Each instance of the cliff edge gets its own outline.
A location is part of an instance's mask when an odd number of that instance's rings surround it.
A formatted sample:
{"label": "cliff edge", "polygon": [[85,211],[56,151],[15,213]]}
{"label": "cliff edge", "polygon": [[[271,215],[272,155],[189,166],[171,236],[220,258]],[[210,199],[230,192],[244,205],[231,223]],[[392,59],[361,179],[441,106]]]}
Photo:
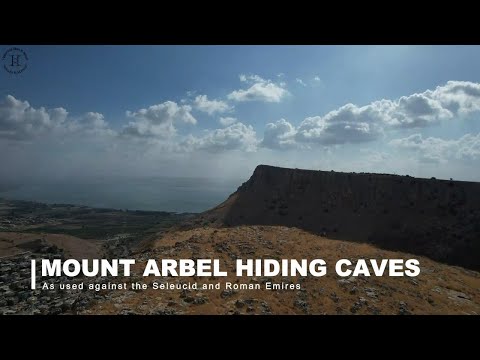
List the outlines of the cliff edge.
{"label": "cliff edge", "polygon": [[202,219],[227,226],[248,225],[278,225],[298,228],[334,239],[370,243],[385,249],[407,252],[427,256],[435,260],[480,271],[480,183],[448,180],[427,179],[385,174],[355,173],[293,169],[259,165],[249,180],[241,185],[225,202],[202,215]]}

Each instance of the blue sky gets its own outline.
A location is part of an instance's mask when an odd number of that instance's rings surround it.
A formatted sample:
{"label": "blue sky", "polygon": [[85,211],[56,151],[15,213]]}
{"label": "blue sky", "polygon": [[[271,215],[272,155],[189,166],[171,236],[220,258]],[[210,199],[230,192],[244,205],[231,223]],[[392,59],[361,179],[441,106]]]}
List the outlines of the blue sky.
{"label": "blue sky", "polygon": [[[20,74],[11,74],[0,68],[0,159],[10,166],[9,176],[13,178],[29,176],[49,177],[54,167],[57,176],[160,175],[247,177],[258,163],[330,170],[382,172],[479,180],[480,136],[479,114],[480,102],[480,46],[22,46],[28,55],[28,68]],[[11,46],[0,46],[2,54]]]}

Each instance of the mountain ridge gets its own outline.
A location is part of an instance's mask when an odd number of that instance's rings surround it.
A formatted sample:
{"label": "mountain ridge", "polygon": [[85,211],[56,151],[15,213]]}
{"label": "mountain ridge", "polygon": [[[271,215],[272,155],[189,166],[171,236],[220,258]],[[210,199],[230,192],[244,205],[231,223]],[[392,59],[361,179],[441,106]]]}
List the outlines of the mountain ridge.
{"label": "mountain ridge", "polygon": [[244,182],[225,202],[201,215],[201,220],[225,226],[254,225],[277,225],[298,228],[334,239],[372,244],[388,250],[401,251],[427,256],[435,260],[476,270],[480,269],[480,226],[480,182],[430,179],[387,174],[361,173],[351,173],[283,168],[259,164],[248,181]]}

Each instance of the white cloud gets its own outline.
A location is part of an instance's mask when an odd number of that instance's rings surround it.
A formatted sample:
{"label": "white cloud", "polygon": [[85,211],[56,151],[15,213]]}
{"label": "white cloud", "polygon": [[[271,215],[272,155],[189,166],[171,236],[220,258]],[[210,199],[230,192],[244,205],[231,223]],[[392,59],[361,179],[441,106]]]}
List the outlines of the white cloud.
{"label": "white cloud", "polygon": [[312,79],[315,81],[320,82],[321,80],[319,76],[316,76]]}
{"label": "white cloud", "polygon": [[443,163],[451,159],[462,160],[475,160],[480,158],[480,133],[476,135],[467,134],[457,139],[450,140],[432,137],[425,138],[420,134],[417,133],[404,138],[392,140],[389,144],[398,148],[414,151],[419,153],[421,161],[428,162],[436,162]]}
{"label": "white cloud", "polygon": [[[437,88],[391,100],[384,99],[361,106],[348,104],[320,116],[311,116],[294,123],[283,119],[267,124],[263,134],[257,134],[252,126],[240,122],[235,118],[211,110],[218,120],[218,129],[201,131],[184,136],[182,124],[196,124],[197,120],[192,114],[196,98],[200,101],[216,102],[198,94],[188,97],[186,105],[169,101],[127,113],[125,126],[118,125],[121,136],[109,126],[109,120],[96,111],[73,116],[63,108],[34,107],[27,102],[10,96],[0,99],[0,162],[13,178],[20,179],[30,176],[58,177],[60,173],[86,176],[90,174],[163,173],[175,171],[194,176],[199,171],[228,174],[233,170],[241,175],[240,166],[246,174],[258,163],[270,163],[284,166],[305,167],[315,166],[319,168],[352,171],[379,171],[432,176],[440,176],[479,180],[480,134],[468,134],[455,139],[431,137],[419,134],[405,136],[417,132],[408,129],[430,126],[443,121],[451,121],[480,112],[480,83],[451,81]],[[267,86],[274,83],[255,75],[244,75],[242,84],[246,93],[255,85]],[[384,134],[396,138],[388,143],[372,144],[363,152],[358,144],[383,138]],[[280,150],[292,149],[292,154],[279,155]],[[286,90],[276,76],[274,85]],[[357,146],[331,146],[352,142]],[[314,84],[311,76],[307,81],[309,86]],[[298,151],[309,148],[313,151]],[[448,166],[437,165],[448,162]]]}
{"label": "white cloud", "polygon": [[395,127],[407,128],[424,127],[442,120],[452,118],[453,114],[443,106],[441,102],[436,99],[428,96],[427,92],[422,94],[416,94],[401,97],[398,101],[383,100],[372,104],[370,109],[377,112],[385,124]]}
{"label": "white cloud", "polygon": [[294,126],[284,119],[280,119],[274,123],[268,123],[264,132],[264,137],[261,143],[262,146],[272,149],[288,149],[296,147],[295,138],[296,131]]}
{"label": "white cloud", "polygon": [[[118,133],[112,129],[103,115],[94,111],[73,117],[63,108],[48,109],[43,107],[34,108],[26,101],[18,100],[9,95],[0,102],[0,142],[24,145],[26,141],[19,142],[14,140],[27,140],[31,144],[36,139],[45,139],[42,144],[55,140],[59,143],[75,145],[81,151],[85,150],[84,142],[95,143],[98,148],[131,148],[140,153],[138,149],[164,152],[167,157],[201,150],[218,153],[229,150],[256,151],[258,147],[280,150],[311,148],[316,145],[316,150],[338,144],[356,144],[370,142],[381,138],[390,131],[431,126],[442,121],[451,121],[480,111],[480,84],[468,82],[451,81],[434,89],[392,100],[384,99],[362,106],[348,104],[320,116],[307,117],[297,125],[284,119],[268,123],[260,140],[252,126],[240,122],[234,117],[224,116],[218,118],[219,129],[205,131],[199,135],[184,135],[178,129],[184,124],[194,125],[198,122],[192,114],[193,105],[207,113],[216,114],[226,110],[226,103],[219,100],[211,100],[205,95],[196,95],[188,100],[191,105],[181,104],[169,101],[134,111],[127,111],[128,120]],[[419,133],[402,139],[397,139],[390,142],[395,148],[416,151],[419,159],[436,163],[456,159],[480,159],[480,135],[468,134],[458,139],[450,140],[431,137],[424,138]],[[286,92],[285,85],[262,79],[257,75],[241,75],[246,90],[238,90],[235,96],[266,101],[279,101],[284,95],[268,93],[269,85]],[[369,161],[389,162],[378,154],[374,154]],[[257,153],[266,153],[275,156],[273,152],[260,149]],[[254,90],[256,85],[263,90]]]}
{"label": "white cloud", "polygon": [[181,145],[185,151],[190,151],[203,150],[211,152],[221,152],[227,150],[241,150],[251,152],[256,150],[258,141],[257,142],[256,134],[252,126],[238,122],[225,128],[206,131],[204,135],[199,137],[196,137],[192,135],[187,136]]}
{"label": "white cloud", "polygon": [[[480,111],[480,84],[468,82],[450,81],[445,85],[439,86],[434,90],[428,90],[422,93],[402,97],[397,100],[382,100],[373,102],[365,106],[359,106],[352,104],[347,104],[322,116],[315,116],[304,119],[297,128],[289,132],[295,131],[295,142],[300,143],[315,143],[324,145],[367,142],[376,140],[388,130],[393,129],[402,129],[426,127],[442,121],[464,116],[476,111]],[[275,147],[276,143],[267,137],[265,145]]]}
{"label": "white cloud", "polygon": [[250,101],[257,101],[278,103],[289,93],[285,88],[285,83],[275,83],[270,80],[266,80],[257,75],[239,75],[240,81],[251,84],[250,88],[236,90],[227,95],[227,99],[239,102]]}
{"label": "white cloud", "polygon": [[226,102],[219,100],[209,100],[207,95],[197,95],[194,101],[195,108],[200,111],[205,112],[211,115],[215,113],[222,113],[233,110]]}
{"label": "white cloud", "polygon": [[105,119],[103,114],[98,113],[94,112],[88,112],[76,120],[69,123],[68,127],[68,131],[78,134],[79,133],[84,133],[88,135],[98,135],[111,136],[118,135],[115,131],[110,128],[108,123]]}
{"label": "white cloud", "polygon": [[104,118],[103,114],[98,113],[94,112],[87,112],[80,120],[83,125],[88,128],[100,129],[109,127],[108,126],[108,125]]}
{"label": "white cloud", "polygon": [[298,78],[296,78],[296,82],[305,87],[308,85],[302,80],[303,79]]}
{"label": "white cloud", "polygon": [[179,105],[172,101],[167,101],[161,104],[153,105],[146,109],[141,109],[136,112],[127,111],[126,115],[134,120],[130,122],[122,129],[122,135],[126,136],[150,138],[167,138],[176,134],[176,124],[190,124],[194,125],[198,122],[191,113],[191,106],[187,105]]}
{"label": "white cloud", "polygon": [[8,94],[5,99],[0,104],[0,138],[7,138],[17,140],[24,140],[47,134],[52,131],[62,128],[67,120],[68,112],[63,108],[56,108],[48,110],[43,107],[36,109],[31,106],[27,101],[21,101]]}
{"label": "white cloud", "polygon": [[255,74],[251,75],[240,74],[239,76],[239,80],[242,82],[253,83],[261,82],[265,82],[266,80],[261,77],[260,76]]}
{"label": "white cloud", "polygon": [[237,122],[237,119],[233,117],[220,117],[219,121],[222,126],[227,126],[231,125],[236,122]]}
{"label": "white cloud", "polygon": [[439,86],[434,90],[428,90],[422,93],[401,97],[398,101],[384,100],[375,102],[370,105],[373,111],[377,112],[381,119],[386,125],[390,125],[395,127],[408,128],[423,127],[444,120],[466,115],[480,110],[480,84],[476,83],[461,81],[449,81],[446,85]]}
{"label": "white cloud", "polygon": [[369,122],[363,118],[368,115],[362,113],[354,106],[350,104],[329,113],[323,117],[318,116],[305,118],[297,128],[287,121],[282,119],[274,123],[267,124],[264,134],[263,146],[274,149],[283,149],[307,147],[310,144],[329,145],[349,143],[360,143],[375,140],[383,131],[379,125]]}
{"label": "white cloud", "polygon": [[74,118],[69,115],[66,109],[62,108],[47,109],[43,107],[37,109],[31,106],[28,101],[20,101],[9,94],[0,104],[0,138],[6,138],[12,140],[33,140],[40,137],[48,137],[53,140],[56,136],[59,141],[62,141],[65,136],[76,134],[101,135],[112,135],[116,133],[110,129],[102,114],[93,112],[89,112],[79,117]]}
{"label": "white cloud", "polygon": [[371,112],[371,109],[367,107],[359,108],[351,104],[348,104],[336,110],[330,112],[322,117],[318,116],[306,118],[300,125],[297,130],[296,139],[299,142],[326,144],[360,143],[375,140],[382,132],[381,126],[377,124],[375,113]]}
{"label": "white cloud", "polygon": [[423,94],[439,102],[443,108],[447,109],[454,114],[462,114],[460,115],[468,114],[472,112],[480,110],[480,83],[476,83],[464,81],[448,81],[446,85],[437,87],[434,91],[427,91]]}

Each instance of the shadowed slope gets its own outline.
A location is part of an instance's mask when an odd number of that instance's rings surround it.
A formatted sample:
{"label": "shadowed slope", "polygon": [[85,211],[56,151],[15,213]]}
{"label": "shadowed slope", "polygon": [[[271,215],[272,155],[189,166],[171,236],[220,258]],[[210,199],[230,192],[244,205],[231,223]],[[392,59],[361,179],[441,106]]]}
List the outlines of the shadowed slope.
{"label": "shadowed slope", "polygon": [[424,255],[439,261],[478,270],[480,266],[480,183],[417,178],[384,174],[345,173],[282,168],[259,165],[249,180],[242,185],[227,201],[202,215],[201,220],[230,226],[241,225],[280,225],[299,228],[334,239],[371,243],[386,249],[404,251]]}

